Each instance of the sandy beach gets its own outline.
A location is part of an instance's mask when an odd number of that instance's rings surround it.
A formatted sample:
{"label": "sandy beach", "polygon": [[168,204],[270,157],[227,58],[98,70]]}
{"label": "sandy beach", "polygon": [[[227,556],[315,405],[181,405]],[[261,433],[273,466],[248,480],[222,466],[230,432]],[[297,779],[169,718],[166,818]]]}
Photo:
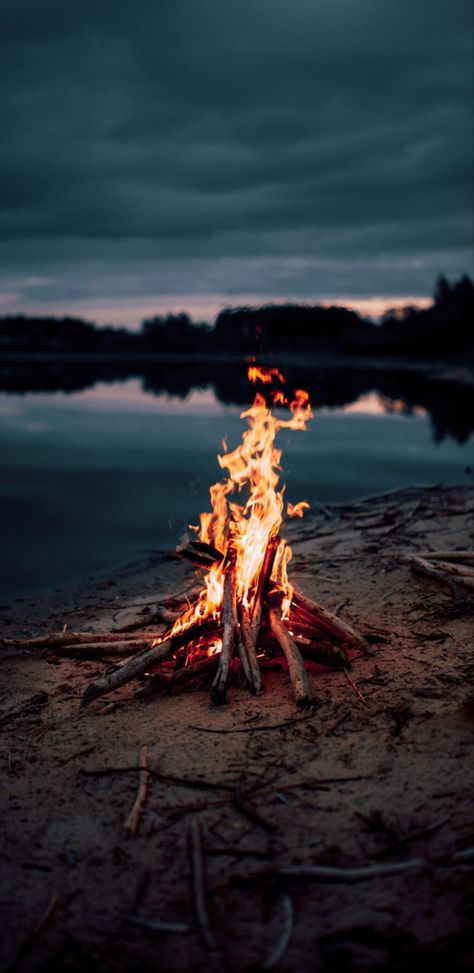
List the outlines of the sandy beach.
{"label": "sandy beach", "polygon": [[[90,971],[117,971],[320,970],[434,970],[442,963],[467,971],[472,960],[472,749],[474,718],[472,593],[413,573],[409,557],[419,552],[472,549],[473,492],[466,488],[414,487],[353,504],[329,507],[287,528],[294,553],[290,574],[305,591],[355,626],[372,643],[373,658],[354,658],[352,674],[365,705],[341,672],[314,665],[310,670],[318,704],[306,712],[296,709],[284,661],[279,659],[263,672],[265,694],[255,699],[234,680],[225,707],[211,707],[206,686],[139,699],[135,681],[81,710],[80,702],[87,685],[111,664],[111,658],[66,657],[51,649],[3,648],[0,717],[3,806],[1,911],[4,917],[2,969]],[[84,632],[165,627],[166,612],[196,581],[196,572],[170,555],[157,555],[97,582],[0,607],[1,638],[22,638],[67,629]],[[189,842],[198,827],[202,845],[205,901],[213,943],[206,945],[197,909]],[[148,746],[148,789],[135,837],[123,826],[137,794],[137,761],[144,745]],[[308,865],[337,870],[326,878],[300,871]],[[357,876],[349,870],[374,865],[375,872]],[[403,863],[406,867],[389,874],[385,866]]]}

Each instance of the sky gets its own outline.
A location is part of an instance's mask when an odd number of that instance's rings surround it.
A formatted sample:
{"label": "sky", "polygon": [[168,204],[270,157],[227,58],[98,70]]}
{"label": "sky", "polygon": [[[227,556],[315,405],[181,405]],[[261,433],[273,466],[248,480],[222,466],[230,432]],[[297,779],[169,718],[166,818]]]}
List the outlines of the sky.
{"label": "sky", "polygon": [[0,312],[79,314],[95,321],[135,325],[154,312],[188,310],[196,320],[211,319],[223,305],[287,301],[346,303],[376,315],[387,305],[428,300],[440,272],[453,279],[472,271],[472,9],[470,0],[173,0],[68,0],[2,0],[0,11],[1,130],[0,169]]}

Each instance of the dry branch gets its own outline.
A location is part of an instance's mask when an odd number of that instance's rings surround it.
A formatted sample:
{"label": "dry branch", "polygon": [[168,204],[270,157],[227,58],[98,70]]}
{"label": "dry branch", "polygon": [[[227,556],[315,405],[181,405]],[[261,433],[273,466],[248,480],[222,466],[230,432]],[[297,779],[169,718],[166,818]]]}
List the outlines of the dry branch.
{"label": "dry branch", "polygon": [[237,631],[237,609],[236,604],[235,551],[230,551],[225,569],[222,616],[223,627],[222,646],[219,658],[217,671],[211,689],[211,699],[214,704],[219,705],[225,701],[225,689],[229,672],[230,662],[234,651]]}
{"label": "dry branch", "polygon": [[122,655],[129,656],[131,650],[138,652],[145,651],[152,648],[153,643],[163,636],[159,635],[154,635],[150,636],[146,635],[138,638],[123,640],[84,643],[60,646],[56,653],[60,655],[86,657],[88,656],[97,657],[109,655],[114,656]]}
{"label": "dry branch", "polygon": [[200,827],[197,818],[193,818],[191,822],[191,830],[190,834],[191,844],[192,882],[194,904],[197,922],[203,945],[210,949],[214,948],[216,944],[215,940],[210,928],[207,906],[205,884],[204,868]]}
{"label": "dry branch", "polygon": [[474,578],[457,575],[454,577],[452,573],[442,569],[438,566],[419,556],[414,556],[411,560],[411,567],[414,572],[442,582],[451,587],[454,591],[456,586],[472,589],[474,588]]}
{"label": "dry branch", "polygon": [[32,649],[51,648],[55,650],[77,648],[81,646],[99,645],[103,646],[114,643],[130,643],[130,648],[135,648],[134,644],[145,639],[152,641],[162,636],[160,633],[143,633],[139,634],[119,632],[96,633],[74,632],[67,631],[59,633],[52,633],[31,638],[16,639],[10,638],[0,640],[0,646],[4,648]]}
{"label": "dry branch", "polygon": [[313,695],[309,681],[300,652],[284,625],[278,612],[272,609],[268,610],[268,617],[272,632],[282,649],[287,660],[290,677],[298,705],[303,706],[309,705],[313,700]]}
{"label": "dry branch", "polygon": [[293,602],[307,613],[309,617],[314,619],[317,626],[325,629],[336,638],[343,642],[349,643],[352,647],[356,648],[365,655],[372,656],[373,652],[370,646],[365,639],[361,636],[349,625],[329,610],[323,606],[304,595],[298,588],[294,587],[293,592]]}
{"label": "dry branch", "polygon": [[142,809],[146,799],[148,787],[149,777],[150,777],[147,762],[148,748],[145,744],[141,749],[138,762],[139,770],[139,778],[137,794],[133,806],[124,823],[125,829],[130,836],[135,836],[137,831]]}
{"label": "dry branch", "polygon": [[474,569],[467,565],[460,563],[450,563],[449,561],[441,560],[436,560],[435,564],[438,568],[446,573],[464,577],[474,579]]}

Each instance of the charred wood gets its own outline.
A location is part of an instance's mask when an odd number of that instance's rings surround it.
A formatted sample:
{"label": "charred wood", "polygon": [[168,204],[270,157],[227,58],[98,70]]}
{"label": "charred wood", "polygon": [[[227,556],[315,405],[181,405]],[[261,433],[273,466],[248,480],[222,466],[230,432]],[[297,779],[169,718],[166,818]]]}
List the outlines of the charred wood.
{"label": "charred wood", "polygon": [[236,560],[235,551],[230,551],[225,569],[222,617],[223,629],[222,646],[219,658],[217,671],[211,689],[211,699],[214,704],[219,705],[225,701],[225,692],[231,660],[235,646],[237,630],[237,614],[235,566]]}

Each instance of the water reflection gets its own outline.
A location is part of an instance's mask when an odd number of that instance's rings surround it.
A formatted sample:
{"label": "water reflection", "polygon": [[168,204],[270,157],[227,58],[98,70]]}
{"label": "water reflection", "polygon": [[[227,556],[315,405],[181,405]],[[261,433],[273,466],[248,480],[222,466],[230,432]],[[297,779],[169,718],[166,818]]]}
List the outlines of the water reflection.
{"label": "water reflection", "polygon": [[[374,408],[387,412],[414,414],[427,413],[430,417],[435,441],[440,442],[448,435],[463,444],[474,429],[474,411],[472,407],[472,387],[457,376],[440,378],[438,374],[422,366],[387,370],[377,367],[365,367],[352,363],[334,363],[329,366],[285,364],[284,370],[289,386],[307,388],[316,410],[350,407],[360,411],[356,403],[372,403]],[[228,406],[243,406],[248,404],[253,392],[247,380],[245,362],[225,361],[202,362],[173,360],[121,362],[54,360],[48,359],[34,365],[29,361],[0,364],[0,390],[12,393],[35,392],[76,392],[92,389],[99,383],[121,382],[132,377],[138,379],[144,392],[154,396],[168,396],[187,401],[187,409],[196,392],[207,395],[208,409],[213,410],[215,401]],[[118,409],[125,394],[125,384],[116,398]],[[104,393],[99,388],[96,403]],[[201,407],[206,400],[201,398]]]}
{"label": "water reflection", "polygon": [[[253,392],[239,373],[218,374],[200,386],[183,381],[182,369],[173,370],[173,381],[181,386],[179,396],[154,385],[151,393],[143,391],[143,376],[120,382],[91,383],[75,394],[37,391],[33,394],[0,394],[0,533],[7,556],[0,571],[0,597],[2,602],[111,570],[112,566],[142,557],[146,552],[169,549],[209,503],[209,485],[222,475],[215,457],[225,436],[231,449],[241,438],[243,423],[238,414]],[[299,372],[300,384],[312,388],[316,416],[307,434],[282,431],[278,444],[283,450],[283,475],[289,501],[307,500],[314,510],[321,504],[344,501],[411,483],[441,483],[445,485],[467,482],[466,468],[471,464],[471,442],[461,445],[448,435],[442,443],[433,443],[428,415],[414,391],[412,404],[400,396],[355,383],[353,374],[350,399],[342,375],[332,375],[333,382],[323,386],[323,377],[313,372]],[[45,381],[41,372],[36,386]]]}

